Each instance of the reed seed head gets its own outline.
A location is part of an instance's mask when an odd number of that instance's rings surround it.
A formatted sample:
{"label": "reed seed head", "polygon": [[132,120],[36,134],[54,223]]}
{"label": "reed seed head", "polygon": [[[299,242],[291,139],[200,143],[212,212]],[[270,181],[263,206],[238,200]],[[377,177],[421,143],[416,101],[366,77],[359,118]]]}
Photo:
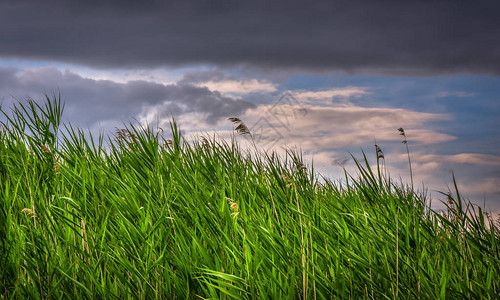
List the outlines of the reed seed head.
{"label": "reed seed head", "polygon": [[377,157],[379,159],[383,159],[385,158],[382,150],[376,143],[375,145],[374,145],[376,149]]}
{"label": "reed seed head", "polygon": [[56,174],[59,175],[60,173],[60,165],[57,160],[54,160],[53,166]]}
{"label": "reed seed head", "polygon": [[136,144],[139,140],[137,136],[133,133],[132,133],[127,129],[122,129],[116,128],[115,133],[116,136],[115,140],[119,142],[127,142],[133,145],[134,144]]}
{"label": "reed seed head", "polygon": [[36,213],[31,209],[27,208],[25,208],[20,211],[34,218],[36,217]]}
{"label": "reed seed head", "polygon": [[208,140],[204,137],[202,135],[201,139],[202,143],[202,147],[207,148],[205,149],[210,149],[210,144]]}
{"label": "reed seed head", "polygon": [[237,126],[235,130],[241,135],[246,134],[250,134],[250,132],[246,125],[243,123],[241,123],[241,124]]}
{"label": "reed seed head", "polygon": [[246,125],[242,120],[238,118],[232,117],[227,119],[237,126],[235,129],[236,132],[241,135],[248,134],[250,134],[250,131]]}
{"label": "reed seed head", "polygon": [[51,153],[51,151],[49,147],[43,144],[41,144],[41,149],[42,147],[43,152],[47,153]]}
{"label": "reed seed head", "polygon": [[237,203],[232,199],[228,197],[224,198],[229,202],[230,208],[231,212],[232,211],[231,215],[233,218],[240,214],[240,209]]}

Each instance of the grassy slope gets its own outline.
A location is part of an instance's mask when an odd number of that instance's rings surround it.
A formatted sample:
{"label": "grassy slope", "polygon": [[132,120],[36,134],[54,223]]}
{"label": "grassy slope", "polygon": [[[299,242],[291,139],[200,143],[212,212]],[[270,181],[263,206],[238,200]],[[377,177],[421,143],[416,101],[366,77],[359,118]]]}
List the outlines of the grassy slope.
{"label": "grassy slope", "polygon": [[499,236],[496,228],[470,213],[470,208],[458,195],[449,199],[448,214],[427,213],[424,197],[412,193],[410,189],[391,184],[389,179],[372,173],[366,162],[358,162],[360,178],[349,178],[349,185],[342,187],[330,182],[319,184],[311,171],[304,169],[300,155],[290,152],[287,157],[279,158],[257,153],[243,155],[235,142],[229,144],[214,140],[188,144],[181,137],[175,123],[172,124],[173,140],[167,143],[157,132],[132,126],[120,132],[107,151],[101,138],[92,145],[81,130],[70,128],[62,133],[58,131],[62,110],[59,100],[47,98],[46,104],[38,105],[33,101],[17,104],[0,134],[0,298],[70,298],[226,298],[375,298],[499,298],[500,289]]}

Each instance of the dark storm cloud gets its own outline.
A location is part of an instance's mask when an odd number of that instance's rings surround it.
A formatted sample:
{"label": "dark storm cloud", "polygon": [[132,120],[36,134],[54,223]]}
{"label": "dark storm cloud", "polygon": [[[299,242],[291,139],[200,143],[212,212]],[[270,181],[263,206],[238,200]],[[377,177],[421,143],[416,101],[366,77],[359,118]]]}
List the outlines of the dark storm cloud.
{"label": "dark storm cloud", "polygon": [[307,2],[295,0],[211,1],[55,1],[17,0],[0,3],[0,56],[22,58],[45,59],[86,64],[96,67],[142,67],[204,63],[223,66],[232,65],[253,66],[259,68],[293,68],[307,70],[330,70],[359,71],[413,75],[462,72],[500,74],[500,41],[498,37],[500,1],[459,1],[453,0],[423,1],[343,1],[319,0]]}
{"label": "dark storm cloud", "polygon": [[251,103],[241,100],[227,97],[203,87],[197,87],[187,84],[176,84],[166,85],[143,81],[132,81],[125,83],[119,83],[107,80],[96,80],[84,78],[77,74],[69,71],[62,72],[54,68],[28,69],[18,73],[16,69],[0,67],[0,97],[3,97],[3,107],[8,107],[12,101],[12,96],[21,101],[28,96],[35,98],[45,92],[51,93],[60,91],[66,103],[66,117],[73,123],[83,126],[92,126],[100,122],[125,122],[141,115],[145,109],[159,109],[160,117],[177,117],[186,113],[201,113],[204,117],[206,122],[212,123],[223,117],[229,117],[243,113],[247,109],[255,106]]}

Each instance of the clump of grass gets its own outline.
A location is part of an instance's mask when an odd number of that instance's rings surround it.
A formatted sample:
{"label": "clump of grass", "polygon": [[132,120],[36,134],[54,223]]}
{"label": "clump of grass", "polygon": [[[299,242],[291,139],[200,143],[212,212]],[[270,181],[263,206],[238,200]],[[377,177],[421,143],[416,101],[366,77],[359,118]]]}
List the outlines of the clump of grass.
{"label": "clump of grass", "polygon": [[[58,97],[47,98],[45,104],[38,104],[33,100],[17,104],[2,124],[0,137],[0,298],[124,298],[131,299],[222,298],[265,299],[378,298],[498,298],[500,291],[499,231],[491,219],[483,218],[482,210],[463,200],[457,190],[447,199],[448,214],[440,214],[426,209],[424,196],[404,186],[393,183],[383,172],[373,173],[366,157],[361,161],[355,160],[360,176],[355,178],[347,173],[349,185],[339,185],[327,180],[320,181],[313,171],[307,169],[299,153],[290,151],[283,157],[255,152],[244,155],[234,139],[229,142],[215,138],[189,143],[182,137],[175,121],[171,125],[171,137],[167,140],[160,132],[130,124],[122,131],[123,137],[94,137],[69,125],[59,126],[63,107]],[[381,150],[376,149],[378,161],[383,159]]]}

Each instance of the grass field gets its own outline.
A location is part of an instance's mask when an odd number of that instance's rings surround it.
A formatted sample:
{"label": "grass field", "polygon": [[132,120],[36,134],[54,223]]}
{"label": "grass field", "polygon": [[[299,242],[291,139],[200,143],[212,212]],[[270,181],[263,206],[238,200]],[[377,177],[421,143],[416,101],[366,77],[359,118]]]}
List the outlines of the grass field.
{"label": "grass field", "polygon": [[56,299],[60,298],[129,299],[231,299],[331,299],[496,299],[500,298],[500,233],[491,218],[484,218],[480,208],[471,206],[456,190],[444,196],[447,212],[432,212],[427,197],[413,191],[412,187],[393,183],[385,174],[383,154],[378,147],[374,153],[377,165],[371,168],[366,160],[357,162],[357,176],[347,174],[343,184],[320,179],[301,159],[301,154],[290,151],[285,157],[253,151],[243,151],[238,145],[239,134],[248,134],[242,121],[232,119],[238,126],[232,141],[206,137],[194,142],[186,142],[174,121],[165,139],[162,131],[130,125],[108,138],[90,136],[80,129],[61,123],[62,103],[56,95],[41,102],[30,100],[2,109],[8,120],[2,124],[0,132],[0,298]]}

